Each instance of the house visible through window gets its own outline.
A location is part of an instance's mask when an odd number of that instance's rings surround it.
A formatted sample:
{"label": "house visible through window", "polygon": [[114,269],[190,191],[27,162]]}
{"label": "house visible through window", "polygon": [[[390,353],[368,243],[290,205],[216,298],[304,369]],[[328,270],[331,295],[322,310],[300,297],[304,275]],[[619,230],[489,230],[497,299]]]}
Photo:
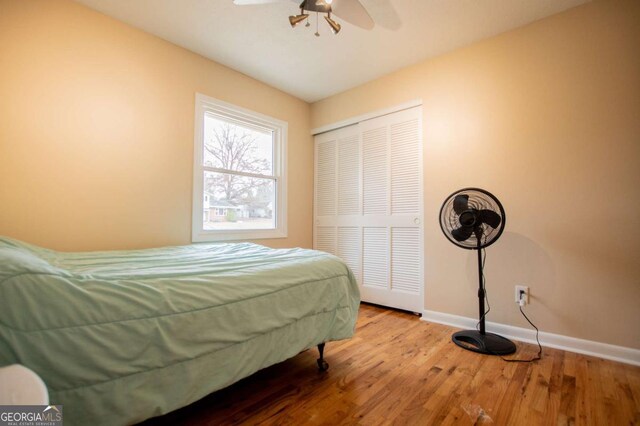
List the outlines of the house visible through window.
{"label": "house visible through window", "polygon": [[195,139],[193,241],[266,238],[286,237],[286,190],[284,170],[285,149],[287,124],[278,120],[209,98],[199,94],[196,99],[196,135]]}

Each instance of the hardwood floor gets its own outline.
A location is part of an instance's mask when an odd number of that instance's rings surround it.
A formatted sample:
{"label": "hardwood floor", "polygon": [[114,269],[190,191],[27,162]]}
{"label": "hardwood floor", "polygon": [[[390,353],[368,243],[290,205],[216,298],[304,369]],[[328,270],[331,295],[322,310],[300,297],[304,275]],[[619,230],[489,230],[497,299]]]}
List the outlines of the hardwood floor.
{"label": "hardwood floor", "polygon": [[[430,425],[450,424],[543,425],[640,425],[640,368],[597,358],[546,348],[542,360],[535,363],[507,363],[496,357],[480,355],[459,348],[449,341],[454,328],[423,322],[415,315],[362,304],[355,337],[347,341],[328,343],[324,352],[330,367],[326,373],[319,373],[316,366],[317,350],[308,350],[289,360],[261,371],[176,412],[148,421],[144,425],[178,425],[261,424],[269,425],[338,424],[382,425],[387,424]],[[536,354],[537,346],[518,343],[516,357],[529,358]]]}

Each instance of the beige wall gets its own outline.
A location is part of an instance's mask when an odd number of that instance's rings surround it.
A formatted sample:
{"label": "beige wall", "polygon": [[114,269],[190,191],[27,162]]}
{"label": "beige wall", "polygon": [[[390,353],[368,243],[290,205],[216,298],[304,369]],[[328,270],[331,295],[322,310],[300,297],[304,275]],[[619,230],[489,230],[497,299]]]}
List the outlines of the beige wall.
{"label": "beige wall", "polygon": [[289,219],[287,240],[261,240],[271,246],[311,246],[312,194],[312,143],[309,134],[309,104],[223,66],[70,1],[48,0],[0,0],[0,234],[63,251],[144,247],[190,243],[191,220],[194,96],[198,92],[287,121],[289,125]]}
{"label": "beige wall", "polygon": [[0,234],[56,249],[77,250],[147,247],[190,242],[194,92],[200,92],[289,122],[289,239],[262,241],[273,246],[311,246],[312,144],[308,129],[418,98],[424,99],[426,251],[426,309],[468,316],[476,316],[476,274],[474,254],[454,247],[442,235],[436,220],[440,204],[449,193],[464,186],[480,186],[497,194],[507,209],[507,232],[488,251],[486,274],[492,305],[490,320],[526,327],[513,302],[513,286],[519,282],[531,286],[532,303],[528,310],[543,331],[640,348],[640,101],[640,1],[597,1],[410,68],[309,106],[303,102],[234,71],[74,3],[60,0],[0,1]]}
{"label": "beige wall", "polygon": [[444,238],[438,224],[438,211],[447,194],[465,186],[478,186],[497,194],[507,211],[507,228],[501,239],[487,250],[486,275],[492,310],[488,320],[527,327],[514,302],[514,284],[529,284],[533,303],[526,309],[543,331],[637,348],[640,344],[640,1],[597,1],[409,68],[311,105],[312,128],[421,97],[424,102],[424,143],[426,309],[471,317],[477,316],[475,253],[458,249]]}

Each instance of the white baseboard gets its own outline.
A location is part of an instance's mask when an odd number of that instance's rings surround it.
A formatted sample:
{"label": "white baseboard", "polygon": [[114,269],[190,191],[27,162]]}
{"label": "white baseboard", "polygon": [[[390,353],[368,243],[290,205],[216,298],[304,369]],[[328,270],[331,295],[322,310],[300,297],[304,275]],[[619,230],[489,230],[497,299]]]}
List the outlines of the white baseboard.
{"label": "white baseboard", "polygon": [[[640,350],[636,349],[565,336],[541,331],[539,335],[540,342],[544,346],[597,357],[633,365],[640,366]],[[464,329],[474,329],[477,323],[477,319],[428,310],[423,310],[422,320],[451,326]],[[528,343],[536,343],[535,336],[535,330],[486,321],[486,330],[506,337]]]}

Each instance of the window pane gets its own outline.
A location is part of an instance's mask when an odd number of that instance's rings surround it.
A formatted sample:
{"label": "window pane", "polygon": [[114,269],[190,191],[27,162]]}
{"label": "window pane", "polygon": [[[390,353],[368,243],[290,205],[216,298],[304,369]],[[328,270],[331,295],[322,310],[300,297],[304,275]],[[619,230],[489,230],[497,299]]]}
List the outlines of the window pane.
{"label": "window pane", "polygon": [[256,129],[238,124],[232,121],[222,119],[211,114],[205,114],[204,127],[204,165],[228,170],[267,175],[273,175],[273,132]]}
{"label": "window pane", "polygon": [[225,173],[204,172],[203,217],[203,230],[210,230],[276,229],[275,215],[275,180],[266,178],[253,178]]}

